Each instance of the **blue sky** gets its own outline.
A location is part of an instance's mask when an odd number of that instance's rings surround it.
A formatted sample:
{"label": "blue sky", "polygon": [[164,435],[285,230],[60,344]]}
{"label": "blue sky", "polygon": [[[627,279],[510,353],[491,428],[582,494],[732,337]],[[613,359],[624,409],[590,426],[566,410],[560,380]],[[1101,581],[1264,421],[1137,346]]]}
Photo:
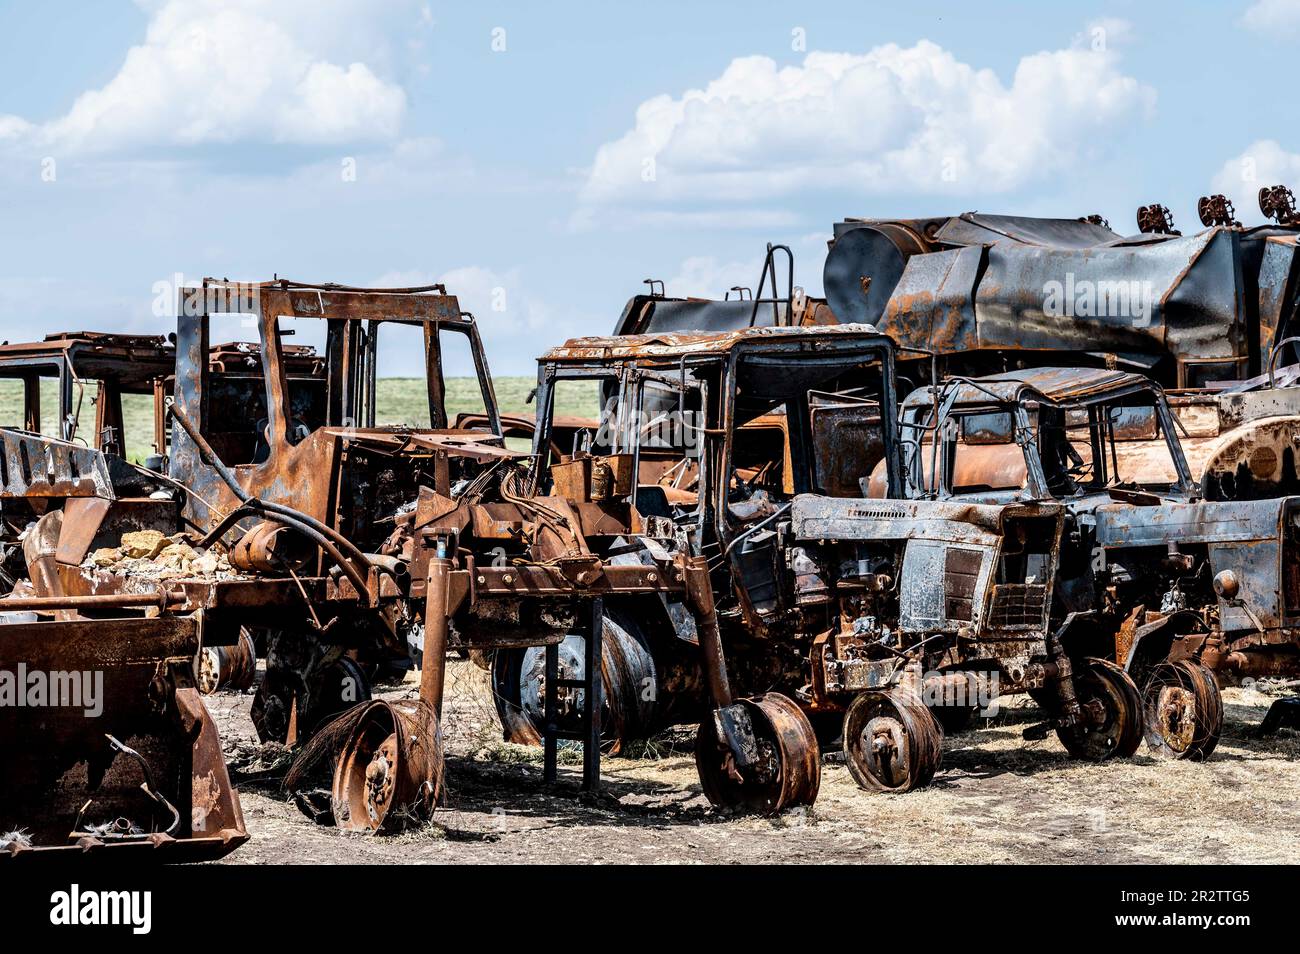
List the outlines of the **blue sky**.
{"label": "blue sky", "polygon": [[[626,299],[648,276],[666,280],[669,294],[719,295],[733,284],[754,285],[765,241],[794,246],[798,282],[816,294],[830,223],[845,216],[930,215],[975,210],[1069,216],[1098,212],[1127,232],[1138,204],[1164,202],[1184,230],[1194,229],[1196,197],[1225,190],[1246,223],[1260,222],[1254,193],[1277,180],[1300,186],[1300,140],[1287,87],[1289,55],[1300,35],[1300,0],[1210,3],[672,3],[645,5],[215,0],[16,3],[0,4],[0,215],[0,339],[21,340],[68,328],[167,332],[154,300],[174,275],[399,284],[444,280],[479,317],[495,372],[530,374],[536,354],[567,336],[610,331]],[[418,357],[400,349],[386,356],[389,373],[418,373]]]}

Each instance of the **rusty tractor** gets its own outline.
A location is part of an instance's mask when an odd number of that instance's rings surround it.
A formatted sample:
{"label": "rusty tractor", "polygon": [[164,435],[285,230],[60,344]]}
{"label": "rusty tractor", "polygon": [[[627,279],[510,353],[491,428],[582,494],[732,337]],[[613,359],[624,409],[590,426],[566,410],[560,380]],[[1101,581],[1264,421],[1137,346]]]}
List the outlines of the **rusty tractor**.
{"label": "rusty tractor", "polygon": [[[1110,659],[1114,605],[1131,594],[1110,591],[1094,579],[1095,528],[1109,506],[1141,496],[1118,485],[1104,465],[1092,470],[1093,459],[1115,464],[1113,415],[1153,417],[1166,436],[1172,434],[1172,418],[1159,389],[1139,375],[1093,370],[1046,370],[955,380],[941,389],[919,388],[902,402],[901,423],[906,499],[897,499],[884,464],[862,482],[864,495],[856,501],[798,497],[791,513],[792,537],[801,544],[808,569],[800,590],[839,609],[831,626],[814,640],[806,699],[813,708],[843,712],[842,745],[850,771],[863,788],[902,792],[928,783],[939,766],[941,731],[962,728],[976,712],[996,710],[1000,696],[1027,692],[1037,700],[1047,720],[1025,731],[1037,739],[1053,731],[1074,758],[1098,761],[1134,755],[1143,738],[1142,699],[1132,676]],[[1164,448],[1173,477],[1162,490],[1172,501],[1193,500],[1190,478],[1175,436]],[[1068,424],[1081,430],[1085,452],[1063,450],[1049,440]],[[1163,499],[1147,491],[1141,502],[1156,503]]]}
{"label": "rusty tractor", "polygon": [[[22,858],[76,855],[128,848],[151,859],[199,860],[219,857],[248,840],[237,796],[230,784],[217,731],[195,687],[194,662],[202,641],[202,617],[175,613],[174,595],[164,589],[93,596],[68,594],[58,581],[58,560],[70,558],[85,527],[75,521],[122,506],[118,532],[131,532],[134,512],[169,513],[162,478],[124,460],[122,396],[147,400],[155,378],[171,370],[173,354],[164,338],[84,333],[54,335],[39,343],[0,346],[0,379],[21,382],[17,427],[0,429],[4,457],[0,463],[0,547],[4,547],[4,598],[0,600],[0,693],[6,715],[0,730],[10,781],[0,802],[0,855]],[[88,439],[80,434],[80,415],[88,396],[95,405],[94,430]],[[62,533],[63,518],[70,513],[68,535]]]}
{"label": "rusty tractor", "polygon": [[[825,710],[791,698],[806,685],[807,660],[816,636],[826,631],[839,612],[823,592],[810,591],[811,567],[806,551],[791,535],[791,510],[807,497],[842,502],[861,501],[860,478],[882,461],[896,497],[903,495],[895,425],[894,346],[888,338],[862,326],[787,327],[769,325],[716,333],[680,332],[573,340],[544,354],[539,366],[537,452],[549,453],[548,401],[557,390],[577,382],[596,383],[608,402],[606,426],[560,463],[630,456],[625,486],[634,484],[639,509],[661,536],[708,565],[731,681],[719,686],[711,672],[707,680],[715,705],[733,691],[779,690],[784,719],[810,754],[818,752],[818,735],[826,736]],[[694,646],[707,673],[711,651],[681,609],[668,599],[637,614],[635,621],[652,647],[656,631]],[[710,799],[728,800],[726,763],[717,759],[719,729],[705,719],[697,741],[697,762]],[[556,492],[565,492],[564,470],[551,467]],[[630,555],[644,545],[628,540]],[[811,777],[816,764],[810,757],[806,771]]]}
{"label": "rusty tractor", "polygon": [[[1140,724],[1154,754],[1203,760],[1214,750],[1223,721],[1217,679],[1293,672],[1298,658],[1295,635],[1288,627],[1287,551],[1295,502],[1292,498],[1204,500],[1180,444],[1178,419],[1159,387],[1141,375],[1096,370],[1040,369],[972,379],[954,378],[939,389],[920,389],[905,401],[902,424],[914,433],[910,462],[911,485],[927,497],[1003,508],[1048,507],[1060,510],[1056,533],[1027,537],[1037,554],[1051,553],[1032,574],[1043,625],[1068,649],[1092,659],[1117,684],[1116,665],[1143,691]],[[970,590],[960,605],[975,633],[1007,615],[1001,604],[1028,582],[1006,579],[1005,567],[969,557],[953,542],[945,553],[944,600],[949,600],[961,559],[971,560]],[[1059,713],[1052,723],[1061,732]]]}

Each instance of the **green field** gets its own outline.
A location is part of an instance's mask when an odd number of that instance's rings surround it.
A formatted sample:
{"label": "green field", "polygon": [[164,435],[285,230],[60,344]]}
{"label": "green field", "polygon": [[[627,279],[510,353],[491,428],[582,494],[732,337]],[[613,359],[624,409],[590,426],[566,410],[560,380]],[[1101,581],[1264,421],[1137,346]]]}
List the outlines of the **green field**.
{"label": "green field", "polygon": [[[377,423],[427,427],[429,418],[424,381],[417,378],[385,378],[377,383]],[[153,404],[151,396],[125,394],[123,404],[128,458],[139,463],[153,451]],[[494,388],[501,413],[533,413],[535,407],[525,401],[536,384],[536,378],[517,376],[494,378]],[[581,382],[557,391],[556,414],[596,417],[599,411],[595,382]],[[482,411],[484,406],[475,378],[447,378],[447,412],[453,421],[458,413]],[[0,384],[0,426],[22,427],[23,423],[22,385],[19,381],[3,380]],[[41,432],[50,435],[57,435],[57,384],[52,378],[41,380]],[[95,384],[87,384],[81,399],[77,437],[79,442],[93,443]]]}

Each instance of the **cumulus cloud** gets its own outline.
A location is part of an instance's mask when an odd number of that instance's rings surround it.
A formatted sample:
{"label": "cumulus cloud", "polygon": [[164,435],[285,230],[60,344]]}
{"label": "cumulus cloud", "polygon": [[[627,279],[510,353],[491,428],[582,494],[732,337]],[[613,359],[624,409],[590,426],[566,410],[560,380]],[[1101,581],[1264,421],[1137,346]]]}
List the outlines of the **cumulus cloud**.
{"label": "cumulus cloud", "polygon": [[187,146],[248,140],[273,143],[322,144],[391,139],[398,134],[407,106],[403,88],[382,78],[365,61],[330,58],[352,49],[373,53],[380,47],[365,27],[352,42],[339,32],[345,24],[364,22],[366,5],[352,0],[336,0],[311,7],[299,2],[273,3],[268,0],[171,0],[160,4],[144,4],[151,14],[143,42],[129,49],[118,73],[103,86],[80,94],[66,114],[38,125],[17,117],[0,117],[0,139],[27,137],[44,147],[91,153],[163,145]]}
{"label": "cumulus cloud", "polygon": [[1266,35],[1286,34],[1291,35],[1300,30],[1300,0],[1257,0],[1245,12],[1241,18],[1241,24],[1248,29]]}
{"label": "cumulus cloud", "polygon": [[1255,141],[1238,155],[1226,161],[1212,180],[1212,191],[1227,195],[1233,202],[1239,217],[1257,217],[1259,188],[1281,183],[1294,188],[1300,188],[1300,154],[1288,151],[1273,139]]}
{"label": "cumulus cloud", "polygon": [[1155,91],[1121,72],[1114,43],[1128,28],[1119,21],[1105,21],[1099,43],[1095,29],[1080,36],[1069,48],[1031,54],[1020,59],[1009,86],[992,70],[969,65],[934,43],[924,40],[908,48],[889,43],[864,53],[809,52],[800,65],[783,67],[764,55],[736,58],[705,88],[655,96],[639,105],[633,127],[620,138],[599,147],[580,196],[586,205],[711,200],[747,201],[819,188],[874,194],[902,189],[949,194],[977,186],[982,193],[1006,191],[1071,170],[1101,150],[1124,124],[1138,121],[1154,107]]}
{"label": "cumulus cloud", "polygon": [[16,139],[28,134],[32,128],[31,124],[20,117],[12,115],[0,115],[0,141]]}

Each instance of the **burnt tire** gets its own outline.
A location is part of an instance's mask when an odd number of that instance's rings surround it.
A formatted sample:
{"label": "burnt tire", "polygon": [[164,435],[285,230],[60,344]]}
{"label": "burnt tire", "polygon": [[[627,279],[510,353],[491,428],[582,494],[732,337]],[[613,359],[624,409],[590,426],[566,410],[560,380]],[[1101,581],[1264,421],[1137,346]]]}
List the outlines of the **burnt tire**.
{"label": "burnt tire", "polygon": [[845,713],[843,727],[843,750],[850,773],[861,788],[872,791],[895,793],[910,791],[929,784],[941,764],[943,729],[928,709],[915,694],[898,689],[888,691],[868,690],[857,695]]}
{"label": "burnt tire", "polygon": [[1148,748],[1158,758],[1203,761],[1213,752],[1220,737],[1224,716],[1222,696],[1213,673],[1201,663],[1188,659],[1159,664],[1152,671],[1143,689],[1143,725]]}
{"label": "burnt tire", "polygon": [[371,700],[371,684],[362,666],[352,658],[344,656],[322,670],[308,686],[304,698],[300,698],[300,705],[297,726],[299,738],[308,738],[320,727],[341,713]]}
{"label": "burnt tire", "polygon": [[[655,659],[636,625],[622,614],[606,611],[602,636],[602,689],[601,734],[605,742],[613,744],[613,755],[628,741],[648,738],[660,727],[658,674]],[[490,663],[494,700],[505,741],[525,745],[541,745],[544,716],[545,650],[543,646],[495,650]],[[575,634],[567,636],[559,646],[559,675],[561,679],[582,679],[585,662],[585,639]],[[581,690],[565,690],[557,720],[562,730],[580,730]]]}
{"label": "burnt tire", "polygon": [[701,722],[696,736],[695,759],[703,791],[712,805],[768,816],[793,807],[813,805],[819,792],[821,768],[820,751],[812,724],[797,704],[787,696],[773,692],[737,701],[748,710],[757,746],[762,757],[754,767],[738,771],[724,743],[719,740],[712,712]]}
{"label": "burnt tire", "polygon": [[1142,722],[1142,700],[1136,684],[1121,668],[1108,661],[1097,658],[1089,658],[1077,664],[1084,670],[1074,676],[1076,698],[1087,709],[1099,704],[1102,714],[1101,722],[1083,721],[1075,725],[1056,727],[1057,736],[1072,757],[1086,761],[1100,762],[1115,757],[1128,758],[1135,754],[1143,739]]}

